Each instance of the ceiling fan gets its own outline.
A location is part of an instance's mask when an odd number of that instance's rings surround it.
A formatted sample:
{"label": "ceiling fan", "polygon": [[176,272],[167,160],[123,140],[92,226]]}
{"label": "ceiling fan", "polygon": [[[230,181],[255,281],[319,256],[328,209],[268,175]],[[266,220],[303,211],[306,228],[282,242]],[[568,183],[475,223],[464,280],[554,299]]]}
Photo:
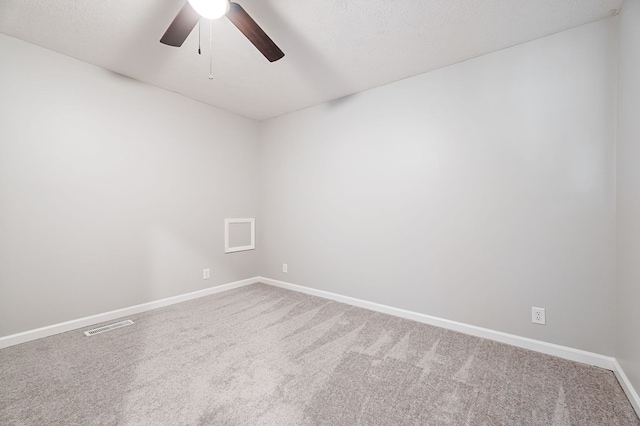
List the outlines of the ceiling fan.
{"label": "ceiling fan", "polygon": [[209,19],[217,19],[226,16],[271,63],[280,59],[285,55],[272,40],[239,4],[225,0],[188,0],[176,16],[160,40],[161,43],[171,46],[180,47],[202,17]]}

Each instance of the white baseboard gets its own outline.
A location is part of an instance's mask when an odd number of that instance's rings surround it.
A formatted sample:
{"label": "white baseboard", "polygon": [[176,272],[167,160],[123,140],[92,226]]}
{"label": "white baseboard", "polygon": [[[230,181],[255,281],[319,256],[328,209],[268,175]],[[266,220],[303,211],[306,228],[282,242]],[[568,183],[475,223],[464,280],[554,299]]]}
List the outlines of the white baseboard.
{"label": "white baseboard", "polygon": [[475,336],[492,340],[522,348],[610,370],[615,371],[615,358],[578,349],[541,341],[489,329],[436,317],[410,311],[363,300],[285,282],[264,277],[260,277],[260,282],[278,287],[324,298],[399,317]]}
{"label": "white baseboard", "polygon": [[48,326],[7,336],[0,337],[0,349],[60,333],[94,325],[100,323],[174,304],[261,282],[270,285],[328,299],[395,316],[511,345],[606,369],[612,370],[636,412],[640,417],[640,398],[619,363],[615,358],[564,346],[541,341],[493,330],[384,305],[338,294],[263,277],[255,277],[238,281],[116,310]]}
{"label": "white baseboard", "polygon": [[395,316],[475,336],[484,338],[577,362],[595,366],[613,371],[620,384],[637,414],[640,418],[640,397],[634,388],[618,362],[615,358],[582,350],[519,336],[489,329],[427,315],[388,306],[321,290],[263,277],[259,277],[260,282],[274,286],[328,299]]}
{"label": "white baseboard", "polygon": [[2,337],[0,337],[0,349],[33,340],[76,329],[91,326],[102,322],[109,321],[126,316],[194,299],[249,285],[260,282],[259,276],[247,279],[233,282],[201,290],[124,308],[69,321],[40,328]]}
{"label": "white baseboard", "polygon": [[624,372],[621,366],[618,361],[614,359],[614,373],[634,409],[640,418],[640,397],[632,385],[630,381]]}

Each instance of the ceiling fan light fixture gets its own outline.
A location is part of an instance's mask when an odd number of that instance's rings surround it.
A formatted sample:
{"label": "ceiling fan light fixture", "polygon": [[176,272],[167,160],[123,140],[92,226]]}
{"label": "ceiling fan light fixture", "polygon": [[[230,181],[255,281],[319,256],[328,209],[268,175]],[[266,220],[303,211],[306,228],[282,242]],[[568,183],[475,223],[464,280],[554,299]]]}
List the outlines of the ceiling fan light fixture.
{"label": "ceiling fan light fixture", "polygon": [[191,5],[195,11],[203,17],[207,19],[217,19],[223,17],[229,11],[230,5],[228,0],[188,0]]}

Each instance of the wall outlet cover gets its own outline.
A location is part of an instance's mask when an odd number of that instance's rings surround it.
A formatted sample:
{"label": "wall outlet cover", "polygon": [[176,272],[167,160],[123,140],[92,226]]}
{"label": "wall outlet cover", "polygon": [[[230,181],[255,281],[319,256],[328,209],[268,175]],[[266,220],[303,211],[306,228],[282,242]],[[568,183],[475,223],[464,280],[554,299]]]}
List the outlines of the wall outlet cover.
{"label": "wall outlet cover", "polygon": [[545,308],[533,307],[532,308],[532,323],[544,325],[546,325],[546,315]]}

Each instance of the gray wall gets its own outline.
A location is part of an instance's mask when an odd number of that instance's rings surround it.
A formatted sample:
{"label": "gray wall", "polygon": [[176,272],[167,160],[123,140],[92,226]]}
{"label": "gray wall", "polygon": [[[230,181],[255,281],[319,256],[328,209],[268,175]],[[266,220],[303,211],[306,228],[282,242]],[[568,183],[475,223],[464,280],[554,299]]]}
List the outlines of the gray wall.
{"label": "gray wall", "polygon": [[[609,355],[614,354],[615,250],[615,139],[616,21],[608,19],[315,107],[261,123],[261,197],[258,241],[262,241],[261,272],[264,276],[462,322]],[[547,326],[531,324],[531,306],[547,308]],[[288,263],[289,274],[282,273],[282,263]]]}
{"label": "gray wall", "polygon": [[619,43],[618,128],[617,173],[617,272],[618,286],[617,290],[616,357],[635,388],[640,391],[640,290],[640,0],[626,0],[619,17],[620,34]]}
{"label": "gray wall", "polygon": [[[512,333],[610,355],[614,354],[615,260],[615,19],[609,19],[259,124],[0,34],[0,336],[260,275]],[[636,224],[634,167],[640,154],[631,142],[638,134],[632,116],[637,100],[633,78],[638,50],[633,46],[637,3],[628,2],[622,18],[620,122],[619,235],[619,284],[617,352],[638,387],[637,315],[630,300],[638,300],[637,268],[633,263]],[[257,250],[223,255],[223,218],[257,217]],[[547,307],[547,327],[530,324],[530,306]],[[212,279],[203,282],[200,270],[211,267]],[[289,274],[281,273],[281,263],[289,263]]]}
{"label": "gray wall", "polygon": [[[224,217],[255,217],[257,200],[257,123],[0,34],[0,336],[6,335],[255,276],[257,272],[257,251],[224,255]],[[202,281],[202,268],[211,267],[211,279]]]}

